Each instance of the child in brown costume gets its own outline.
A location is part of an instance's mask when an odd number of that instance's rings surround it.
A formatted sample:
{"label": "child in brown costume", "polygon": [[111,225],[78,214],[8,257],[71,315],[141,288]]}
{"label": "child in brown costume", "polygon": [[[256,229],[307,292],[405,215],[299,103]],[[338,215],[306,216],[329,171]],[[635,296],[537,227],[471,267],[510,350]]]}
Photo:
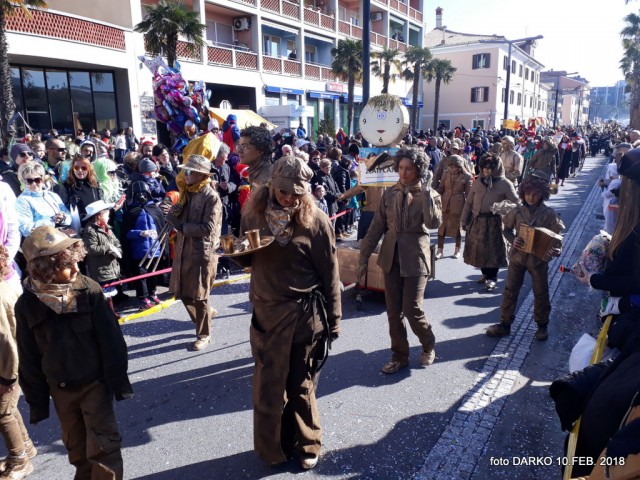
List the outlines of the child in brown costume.
{"label": "child in brown costume", "polygon": [[[550,195],[548,173],[534,171],[531,175],[524,180],[518,190],[519,196],[523,203],[509,212],[503,219],[503,232],[505,237],[512,245],[505,289],[501,306],[501,321],[487,329],[486,334],[491,337],[500,337],[509,335],[512,323],[515,317],[515,312],[519,292],[523,284],[525,272],[529,272],[532,278],[532,284],[534,295],[534,318],[538,326],[535,336],[538,341],[545,341],[548,337],[547,327],[551,308],[549,299],[548,278],[548,262],[521,250],[525,241],[517,235],[520,225],[524,223],[533,227],[539,227],[546,228],[556,233],[560,233],[564,228],[564,224],[554,210],[544,204]],[[562,248],[553,248],[547,253],[551,256],[559,256]]]}

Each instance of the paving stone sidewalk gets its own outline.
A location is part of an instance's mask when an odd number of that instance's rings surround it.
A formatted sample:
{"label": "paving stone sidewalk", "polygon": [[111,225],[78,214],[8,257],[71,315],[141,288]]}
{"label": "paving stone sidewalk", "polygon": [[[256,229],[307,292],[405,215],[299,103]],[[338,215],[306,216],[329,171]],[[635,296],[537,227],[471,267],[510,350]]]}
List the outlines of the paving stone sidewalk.
{"label": "paving stone sidewalk", "polygon": [[[561,477],[560,463],[562,459],[565,433],[561,431],[548,390],[550,383],[568,372],[568,359],[571,349],[585,331],[595,337],[599,329],[599,321],[596,316],[602,293],[593,291],[579,283],[572,275],[559,272],[560,265],[571,266],[588,241],[602,228],[603,222],[599,217],[602,212],[601,190],[595,184],[565,235],[562,255],[550,263],[550,292],[553,308],[549,329],[550,339],[546,342],[537,342],[532,338],[537,326],[533,320],[533,295],[530,291],[518,311],[510,336],[502,338],[478,375],[474,386],[463,399],[452,419],[427,457],[415,479],[444,480],[461,479],[470,480],[526,478],[547,480]],[[604,158],[596,158],[596,171],[602,170],[606,162]]]}

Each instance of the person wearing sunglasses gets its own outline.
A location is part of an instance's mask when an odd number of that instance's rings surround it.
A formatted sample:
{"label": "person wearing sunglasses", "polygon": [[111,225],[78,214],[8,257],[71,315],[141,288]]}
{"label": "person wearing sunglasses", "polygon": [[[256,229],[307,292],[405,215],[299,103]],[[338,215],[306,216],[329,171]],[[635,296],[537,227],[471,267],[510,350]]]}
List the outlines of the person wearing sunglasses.
{"label": "person wearing sunglasses", "polygon": [[103,192],[98,183],[93,166],[90,160],[79,154],[73,160],[67,179],[59,186],[58,190],[60,197],[65,205],[73,215],[74,219],[74,223],[73,228],[77,230],[85,224],[80,219],[84,218],[86,214],[86,206],[98,200],[103,200]]}
{"label": "person wearing sunglasses", "polygon": [[48,182],[48,187],[51,188],[60,181],[62,167],[67,155],[67,147],[63,141],[55,138],[51,138],[45,143],[46,157],[43,163],[47,177],[51,178],[53,182]]}
{"label": "person wearing sunglasses", "polygon": [[44,167],[40,164],[35,162],[26,162],[18,168],[18,175],[24,186],[24,190],[18,197],[16,201],[16,208],[18,215],[19,229],[22,236],[26,238],[34,228],[41,226],[66,227],[71,226],[71,214],[58,194],[45,189],[44,181],[45,173]]}
{"label": "person wearing sunglasses", "polygon": [[271,175],[273,160],[272,162],[273,144],[272,139],[268,130],[263,127],[250,126],[240,131],[240,137],[235,145],[235,149],[240,157],[240,162],[249,166],[249,177],[251,188],[264,185],[267,183]]}
{"label": "person wearing sunglasses", "polygon": [[20,195],[22,191],[22,185],[17,172],[20,166],[28,161],[34,160],[34,153],[28,145],[19,143],[13,145],[9,151],[9,155],[12,161],[10,165],[1,172],[2,177],[2,182],[6,183],[11,189],[16,197]]}

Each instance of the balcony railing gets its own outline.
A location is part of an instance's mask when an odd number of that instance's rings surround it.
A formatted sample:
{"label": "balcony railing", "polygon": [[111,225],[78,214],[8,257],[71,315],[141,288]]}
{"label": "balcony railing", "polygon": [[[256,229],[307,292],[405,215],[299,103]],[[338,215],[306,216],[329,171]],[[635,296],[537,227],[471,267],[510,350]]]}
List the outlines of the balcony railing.
{"label": "balcony railing", "polygon": [[244,51],[228,48],[215,46],[211,47],[207,47],[207,59],[209,64],[218,65],[250,70],[257,70],[258,66],[257,54],[253,52]]}
{"label": "balcony railing", "polygon": [[423,15],[422,12],[411,7],[409,7],[409,14],[410,18],[412,18],[422,23],[423,19]]}
{"label": "balcony railing", "polygon": [[60,14],[34,9],[29,10],[32,18],[27,17],[26,13],[21,8],[14,8],[11,15],[5,16],[5,30],[50,38],[62,39],[121,51],[126,51],[124,31],[110,26]]}
{"label": "balcony railing", "polygon": [[408,5],[399,1],[400,0],[389,0],[389,6],[390,8],[399,12],[406,15],[408,12]]}
{"label": "balcony railing", "polygon": [[315,80],[328,81],[335,81],[335,77],[330,67],[309,63],[305,63],[305,73],[304,78]]}
{"label": "balcony railing", "polygon": [[282,58],[263,56],[262,61],[262,67],[264,72],[275,73],[283,75],[294,76],[301,77],[302,72],[301,67],[301,62]]}
{"label": "balcony railing", "polygon": [[370,32],[370,42],[375,45],[381,46],[385,46],[386,44],[386,37],[383,35],[379,34],[375,32]]}
{"label": "balcony railing", "polygon": [[257,1],[255,0],[231,0],[242,4],[243,4],[255,7],[257,6]]}
{"label": "balcony railing", "polygon": [[362,39],[363,32],[362,28],[351,24],[351,23],[343,21],[339,21],[338,29],[341,34],[355,38]]}
{"label": "balcony railing", "polygon": [[328,30],[333,31],[335,28],[335,17],[306,7],[304,9],[304,23]]}
{"label": "balcony railing", "polygon": [[189,51],[188,42],[178,41],[177,48],[177,56],[179,60],[191,62],[201,62],[201,49],[198,47],[194,47],[193,51]]}
{"label": "balcony railing", "polygon": [[294,2],[290,2],[286,0],[261,0],[261,8],[268,11],[280,14],[280,15],[299,20],[300,18],[299,8],[299,4]]}

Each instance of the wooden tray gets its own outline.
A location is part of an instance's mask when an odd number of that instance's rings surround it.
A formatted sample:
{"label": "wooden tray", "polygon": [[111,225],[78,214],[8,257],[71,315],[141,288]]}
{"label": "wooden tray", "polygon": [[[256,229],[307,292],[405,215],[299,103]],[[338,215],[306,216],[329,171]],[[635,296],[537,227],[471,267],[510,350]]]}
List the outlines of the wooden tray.
{"label": "wooden tray", "polygon": [[[263,236],[260,240],[261,244],[260,247],[252,249],[249,245],[245,250],[241,251],[237,251],[233,253],[223,253],[218,256],[225,257],[229,258],[242,256],[250,254],[263,249],[270,245],[275,240],[275,236]],[[241,244],[244,239],[238,239],[237,245]]]}

